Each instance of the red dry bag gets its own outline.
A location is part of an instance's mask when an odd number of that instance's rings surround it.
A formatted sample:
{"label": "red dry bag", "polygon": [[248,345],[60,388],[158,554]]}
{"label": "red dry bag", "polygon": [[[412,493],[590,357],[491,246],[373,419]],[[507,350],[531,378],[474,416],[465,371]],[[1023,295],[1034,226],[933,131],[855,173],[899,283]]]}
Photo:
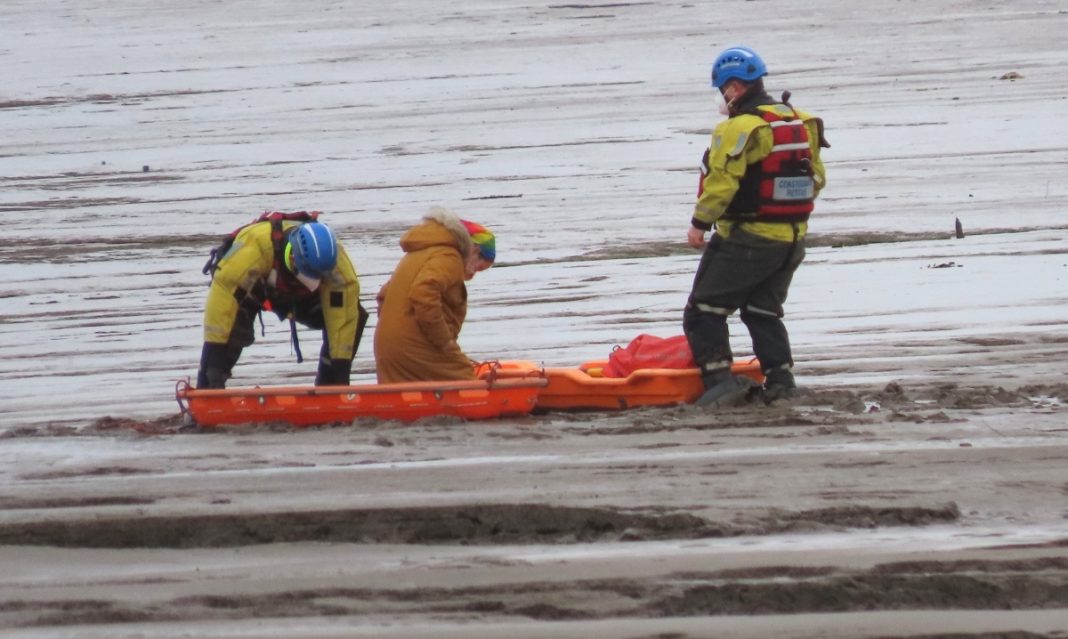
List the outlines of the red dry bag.
{"label": "red dry bag", "polygon": [[640,334],[625,347],[615,347],[609,357],[608,364],[604,367],[603,376],[618,378],[626,377],[636,370],[645,369],[683,369],[696,367],[687,339],[684,335],[663,338],[647,334]]}

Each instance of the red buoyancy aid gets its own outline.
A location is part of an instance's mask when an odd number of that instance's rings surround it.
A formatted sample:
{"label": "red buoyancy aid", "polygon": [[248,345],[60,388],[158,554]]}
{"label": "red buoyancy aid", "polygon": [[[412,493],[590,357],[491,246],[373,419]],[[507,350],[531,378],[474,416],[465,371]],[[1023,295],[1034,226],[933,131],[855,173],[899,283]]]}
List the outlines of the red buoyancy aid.
{"label": "red buoyancy aid", "polygon": [[285,262],[285,245],[289,234],[296,227],[284,228],[283,221],[293,221],[301,223],[317,222],[320,211],[300,211],[292,213],[278,212],[263,213],[255,223],[267,221],[271,223],[271,237],[274,255],[274,269],[276,276],[272,285],[274,290],[267,289],[263,309],[273,311],[281,317],[287,313],[294,300],[314,295],[315,293],[306,288],[291,272]]}
{"label": "red buoyancy aid", "polygon": [[772,222],[805,222],[814,208],[815,188],[812,165],[812,156],[807,127],[800,118],[789,116],[784,117],[775,112],[760,110],[757,114],[768,123],[772,128],[773,144],[771,152],[760,162],[749,165],[736,194],[728,207],[725,218],[730,220]]}
{"label": "red buoyancy aid", "polygon": [[211,250],[210,256],[201,271],[206,275],[213,275],[219,263],[232,246],[238,234],[244,229],[254,224],[265,222],[271,222],[271,238],[274,251],[274,260],[276,266],[281,263],[284,252],[284,241],[285,237],[283,221],[293,221],[301,223],[317,222],[320,211],[314,211],[282,212],[274,211],[272,212],[265,212],[248,224],[239,227],[224,237],[221,244]]}
{"label": "red buoyancy aid", "polygon": [[317,222],[320,211],[308,211],[288,212],[270,211],[264,213],[248,224],[239,227],[224,237],[221,244],[212,250],[209,258],[203,268],[203,273],[213,276],[221,260],[231,248],[238,234],[250,225],[266,222],[270,223],[273,252],[273,268],[277,275],[271,290],[261,282],[259,291],[250,291],[261,304],[264,310],[275,311],[281,317],[292,304],[294,299],[312,296],[313,292],[304,287],[290,272],[284,263],[285,245],[288,234],[293,228],[286,229],[282,223],[288,221],[302,223]]}

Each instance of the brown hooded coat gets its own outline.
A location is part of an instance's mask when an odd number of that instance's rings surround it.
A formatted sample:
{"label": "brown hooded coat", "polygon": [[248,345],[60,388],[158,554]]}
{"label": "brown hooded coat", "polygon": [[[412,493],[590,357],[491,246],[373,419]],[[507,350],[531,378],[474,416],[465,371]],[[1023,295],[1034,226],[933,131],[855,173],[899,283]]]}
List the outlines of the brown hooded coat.
{"label": "brown hooded coat", "polygon": [[475,379],[472,364],[456,342],[467,312],[467,291],[465,283],[465,259],[473,245],[469,234],[456,216],[443,210],[435,210],[402,236],[400,243],[405,254],[379,294],[379,311],[374,343],[378,383]]}

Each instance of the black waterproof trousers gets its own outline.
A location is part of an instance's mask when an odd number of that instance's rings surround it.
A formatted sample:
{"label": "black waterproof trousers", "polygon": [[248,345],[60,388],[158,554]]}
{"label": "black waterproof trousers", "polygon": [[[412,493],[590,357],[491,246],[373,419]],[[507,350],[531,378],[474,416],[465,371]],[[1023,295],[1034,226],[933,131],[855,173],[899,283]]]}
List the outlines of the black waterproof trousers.
{"label": "black waterproof trousers", "polygon": [[[259,303],[249,296],[250,303],[241,303],[227,344],[204,343],[198,375],[197,389],[224,389],[226,380],[232,375],[232,369],[239,359],[244,348],[255,342],[255,321],[260,312]],[[331,359],[329,343],[325,329],[325,321],[319,298],[316,294],[300,299],[290,308],[274,308],[282,320],[292,311],[294,321],[310,328],[322,330],[322,341],[315,385],[349,385],[352,360]],[[353,353],[358,349],[369,314],[360,303],[358,309],[358,324]]]}
{"label": "black waterproof trousers", "polygon": [[794,273],[804,259],[805,251],[803,238],[788,242],[770,240],[735,227],[727,238],[714,233],[706,247],[695,276],[692,291],[683,314],[683,328],[697,364],[701,368],[706,385],[722,379],[729,371],[733,358],[726,319],[737,310],[751,337],[754,352],[765,372],[791,367],[793,362],[788,333],[782,319],[784,312],[783,308]]}

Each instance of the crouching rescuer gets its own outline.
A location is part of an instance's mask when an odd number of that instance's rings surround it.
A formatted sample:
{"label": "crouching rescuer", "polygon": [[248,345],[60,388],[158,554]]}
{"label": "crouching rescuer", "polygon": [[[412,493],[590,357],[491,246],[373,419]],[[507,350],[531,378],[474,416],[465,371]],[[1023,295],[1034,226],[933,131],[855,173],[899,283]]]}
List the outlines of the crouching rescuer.
{"label": "crouching rescuer", "polygon": [[223,389],[243,350],[255,341],[255,322],[259,317],[262,329],[262,311],[273,311],[280,319],[289,321],[291,337],[298,362],[303,360],[297,335],[296,323],[322,331],[322,343],[315,385],[349,385],[352,361],[357,350],[368,315],[359,301],[359,281],[351,260],[331,229],[319,221],[317,212],[279,213],[264,213],[259,219],[233,232],[214,250],[204,270],[212,279],[204,310],[204,340],[197,382],[197,389]]}
{"label": "crouching rescuer", "polygon": [[[697,200],[687,238],[691,247],[704,249],[683,315],[683,327],[706,388],[696,404],[708,407],[737,405],[753,394],[747,382],[730,374],[733,357],[729,341],[727,318],[739,309],[767,381],[758,394],[768,403],[794,394],[793,361],[789,337],[782,319],[792,277],[804,258],[807,224],[815,199],[825,183],[825,170],[820,158],[820,147],[827,147],[820,119],[792,108],[787,91],[778,102],[764,90],[765,63],[752,49],[734,46],[722,52],[713,63],[711,81],[721,114],[726,118],[714,127],[711,143],[704,156]],[[707,244],[704,234],[714,230]]]}

